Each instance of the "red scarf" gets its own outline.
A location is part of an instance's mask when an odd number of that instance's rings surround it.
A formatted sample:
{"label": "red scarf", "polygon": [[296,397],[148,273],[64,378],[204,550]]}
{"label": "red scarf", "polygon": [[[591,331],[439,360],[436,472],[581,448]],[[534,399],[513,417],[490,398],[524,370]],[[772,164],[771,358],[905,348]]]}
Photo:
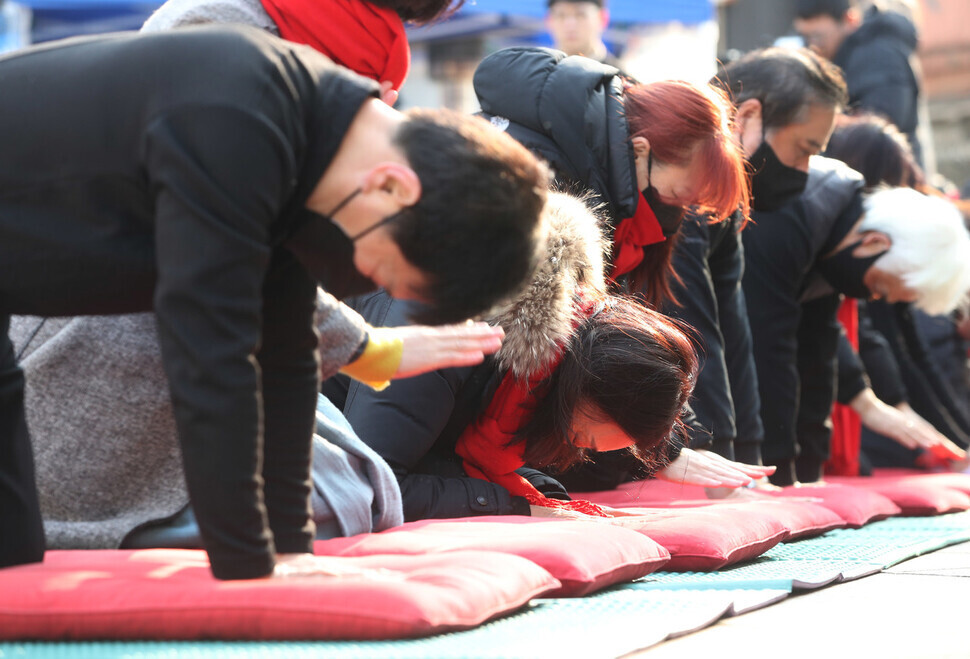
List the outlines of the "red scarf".
{"label": "red scarf", "polygon": [[[823,467],[826,475],[858,476],[860,467],[859,457],[861,445],[861,418],[851,407],[834,402],[831,417],[833,428],[830,446],[830,457]],[[845,298],[838,312],[838,318],[844,327],[850,343],[854,349],[858,351],[858,331],[859,325],[857,301],[852,298]]]}
{"label": "red scarf", "polygon": [[643,248],[649,245],[665,241],[663,230],[655,214],[641,192],[634,215],[621,221],[614,234],[613,267],[611,279],[615,280],[619,277],[632,271],[642,262],[644,257]]}
{"label": "red scarf", "polygon": [[[456,445],[456,452],[463,460],[464,470],[469,476],[498,484],[515,496],[524,496],[532,505],[567,509],[596,516],[611,517],[601,507],[586,501],[564,501],[547,498],[526,479],[514,471],[524,465],[524,442],[512,443],[520,429],[531,419],[538,401],[535,392],[540,383],[555,371],[562,359],[562,346],[558,346],[554,356],[546,366],[524,380],[516,379],[511,371],[505,375],[484,412],[463,432]],[[579,319],[585,318],[593,313],[596,304],[580,301],[576,303]]]}
{"label": "red scarf", "polygon": [[360,0],[261,0],[263,7],[275,23],[282,37],[286,40],[311,46],[339,64],[378,82],[390,81],[395,90],[399,90],[407,75],[410,63],[410,51],[403,22],[395,11]]}

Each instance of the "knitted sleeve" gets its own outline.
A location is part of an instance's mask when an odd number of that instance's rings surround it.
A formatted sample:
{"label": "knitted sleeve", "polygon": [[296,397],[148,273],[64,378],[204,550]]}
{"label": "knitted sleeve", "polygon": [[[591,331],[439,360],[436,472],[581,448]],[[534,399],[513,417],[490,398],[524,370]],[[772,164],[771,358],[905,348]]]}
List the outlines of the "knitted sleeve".
{"label": "knitted sleeve", "polygon": [[141,28],[142,32],[152,32],[163,31],[185,26],[210,23],[233,23],[249,25],[266,30],[278,36],[278,28],[263,8],[259,0],[168,0],[149,17]]}

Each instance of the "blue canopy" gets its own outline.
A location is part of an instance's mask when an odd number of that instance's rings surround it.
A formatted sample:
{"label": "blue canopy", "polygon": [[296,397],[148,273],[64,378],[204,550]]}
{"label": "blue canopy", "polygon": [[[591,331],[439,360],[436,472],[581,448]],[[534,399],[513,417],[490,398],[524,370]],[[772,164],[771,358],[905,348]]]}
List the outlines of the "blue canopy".
{"label": "blue canopy", "polygon": [[[680,22],[686,24],[695,24],[713,20],[714,14],[712,0],[607,0],[607,6],[610,12],[611,22],[626,24]],[[547,10],[547,0],[467,0],[458,15],[467,14],[486,13],[536,18],[544,17]]]}
{"label": "blue canopy", "polygon": [[[84,33],[95,33],[138,28],[151,12],[162,4],[162,0],[13,0],[34,10],[33,41],[44,41]],[[546,14],[547,0],[466,0],[466,4],[450,19],[434,25],[409,29],[412,40],[453,38],[497,30],[508,29],[516,31],[543,31],[541,20]],[[677,22],[688,24],[696,24],[715,19],[712,0],[608,0],[612,25]]]}
{"label": "blue canopy", "polygon": [[[712,20],[714,15],[712,0],[607,0],[612,20],[618,23],[657,23],[675,21],[687,24],[694,24]],[[546,12],[547,0],[467,0],[458,15],[480,14],[484,13],[535,18],[542,18]],[[162,3],[150,0],[135,3],[131,0],[15,0],[20,4],[39,10],[91,10],[115,8],[135,8],[156,7]]]}

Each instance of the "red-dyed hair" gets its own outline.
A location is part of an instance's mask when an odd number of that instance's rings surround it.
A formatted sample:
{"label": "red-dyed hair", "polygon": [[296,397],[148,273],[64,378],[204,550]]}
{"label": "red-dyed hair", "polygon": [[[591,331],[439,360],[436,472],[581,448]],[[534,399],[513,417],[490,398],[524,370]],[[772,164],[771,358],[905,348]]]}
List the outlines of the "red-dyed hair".
{"label": "red-dyed hair", "polygon": [[[708,85],[697,85],[682,81],[660,81],[652,83],[631,85],[625,89],[624,107],[631,138],[643,137],[648,140],[654,162],[685,166],[693,161],[703,164],[707,174],[704,178],[693,210],[712,216],[713,221],[721,221],[740,209],[747,219],[749,209],[750,191],[743,152],[732,136],[731,125],[733,108],[725,92]],[[648,304],[657,308],[666,300],[674,300],[669,279],[676,276],[671,267],[671,257],[678,235],[666,241],[646,247],[643,261],[630,275],[632,290],[642,295]]]}
{"label": "red-dyed hair", "polygon": [[699,210],[722,220],[741,208],[747,217],[750,194],[743,153],[733,137],[731,130],[732,105],[724,92],[709,85],[696,85],[683,81],[660,81],[655,83],[631,85],[624,92],[624,107],[631,138],[644,136],[649,142],[654,161],[676,165],[685,165],[697,157],[708,171],[695,203]]}

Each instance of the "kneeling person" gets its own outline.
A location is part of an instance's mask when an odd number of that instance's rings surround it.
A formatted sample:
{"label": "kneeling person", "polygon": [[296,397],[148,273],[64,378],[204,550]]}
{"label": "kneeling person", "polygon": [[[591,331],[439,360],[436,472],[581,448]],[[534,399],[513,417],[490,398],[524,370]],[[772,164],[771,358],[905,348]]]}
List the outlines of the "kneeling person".
{"label": "kneeling person", "polygon": [[459,320],[485,310],[516,289],[532,271],[541,234],[539,218],[548,182],[545,169],[523,148],[479,120],[442,112],[399,113],[378,101],[378,85],[347,72],[314,51],[248,28],[194,28],[154,35],[115,35],[73,40],[26,50],[0,60],[5,102],[0,112],[0,295],[0,566],[36,561],[43,557],[43,536],[23,407],[23,378],[7,334],[10,314],[67,315],[128,313],[154,309],[184,459],[188,488],[216,577],[247,578],[272,574],[277,554],[311,552],[309,461],[318,376],[313,318],[318,283],[339,297],[380,285],[395,296],[427,301],[419,321]]}

